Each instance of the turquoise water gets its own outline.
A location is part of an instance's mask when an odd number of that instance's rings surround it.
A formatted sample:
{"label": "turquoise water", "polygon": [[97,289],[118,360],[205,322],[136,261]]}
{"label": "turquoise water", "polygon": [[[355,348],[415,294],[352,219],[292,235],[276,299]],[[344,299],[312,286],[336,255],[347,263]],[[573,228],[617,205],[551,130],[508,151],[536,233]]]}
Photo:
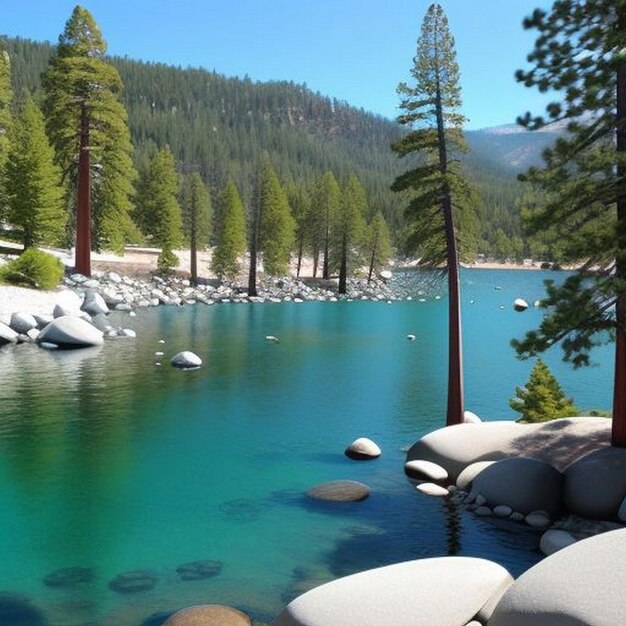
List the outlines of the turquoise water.
{"label": "turquoise water", "polygon": [[[0,351],[0,591],[27,597],[53,626],[159,624],[167,614],[186,605],[209,602],[232,604],[268,623],[290,599],[309,586],[362,569],[413,558],[451,554],[482,556],[497,560],[517,575],[539,559],[537,533],[513,525],[481,520],[438,500],[415,493],[403,475],[404,449],[423,434],[444,424],[447,301],[430,296],[424,301],[388,303],[358,302],[197,306],[140,311],[136,318],[117,318],[137,330],[138,339],[109,341],[101,348],[52,354],[28,345]],[[488,420],[514,418],[507,401],[527,378],[533,363],[516,360],[508,342],[539,323],[541,309],[515,313],[511,302],[519,296],[531,303],[543,295],[542,279],[561,276],[542,272],[466,270],[462,274],[466,407]],[[611,346],[596,351],[597,367],[576,371],[561,363],[558,350],[545,358],[567,392],[581,408],[611,408]],[[373,488],[372,496],[365,502],[332,506],[307,500],[303,492],[319,482],[342,478],[361,480]],[[160,579],[152,590],[126,595],[110,590],[106,584],[120,572],[151,569]],[[70,589],[46,588],[41,579],[56,569],[78,566],[94,568],[95,579]],[[343,457],[344,446],[360,435],[375,439],[383,450],[383,457],[371,463],[356,463]],[[175,570],[182,563],[207,559],[222,561],[220,575],[207,580],[181,581]],[[206,364],[200,371],[182,372],[168,366],[169,356],[186,348],[198,353]],[[268,333],[281,338],[277,345],[264,342]],[[406,341],[407,332],[417,334],[416,342]]]}

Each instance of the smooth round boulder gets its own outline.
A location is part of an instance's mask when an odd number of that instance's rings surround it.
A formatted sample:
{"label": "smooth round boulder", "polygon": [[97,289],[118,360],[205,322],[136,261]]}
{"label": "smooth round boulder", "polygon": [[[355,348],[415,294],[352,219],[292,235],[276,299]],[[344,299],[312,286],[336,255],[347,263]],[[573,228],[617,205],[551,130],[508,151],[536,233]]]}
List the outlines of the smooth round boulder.
{"label": "smooth round boulder", "polygon": [[171,365],[178,368],[187,369],[194,368],[198,368],[202,366],[202,359],[191,351],[182,351],[173,356],[170,361]]}
{"label": "smooth round boulder", "polygon": [[466,410],[463,414],[463,423],[482,423],[482,421],[479,416],[472,412]]}
{"label": "smooth round boulder", "polygon": [[565,471],[564,500],[566,506],[572,513],[588,519],[609,520],[616,520],[622,503],[626,495],[626,449],[609,447],[592,453],[580,459],[574,463]]}
{"label": "smooth round boulder", "polygon": [[77,348],[85,346],[95,346],[103,344],[103,333],[88,322],[80,318],[73,315],[65,315],[54,320],[41,331],[38,338],[39,342],[53,343],[63,348]]}
{"label": "smooth round boulder", "polygon": [[190,607],[179,611],[170,617],[164,622],[163,626],[251,626],[252,622],[251,618],[243,612],[228,606],[215,604],[209,604]]}
{"label": "smooth round boulder", "polygon": [[11,314],[10,327],[19,334],[27,334],[32,329],[37,328],[37,321],[34,316],[27,313],[19,312],[15,312]]}
{"label": "smooth round boulder", "polygon": [[543,461],[521,457],[515,457],[495,462],[478,474],[474,480],[472,489],[482,494],[490,505],[506,505],[517,511],[527,514],[540,509],[547,511],[553,518],[559,513],[562,507],[563,475],[555,468]]}
{"label": "smooth round boulder", "polygon": [[425,480],[433,482],[440,482],[447,481],[448,477],[448,473],[444,468],[437,464],[430,461],[422,460],[414,460],[410,461],[407,461],[404,466],[405,473],[410,477],[420,480]]}
{"label": "smooth round boulder", "polygon": [[[463,626],[475,618],[486,621],[487,616],[481,614],[482,609],[489,604],[492,598],[500,596],[512,582],[512,578],[502,566],[486,560],[467,557],[443,557],[409,561],[366,571],[321,585],[293,600],[277,617],[271,626],[387,626]],[[451,600],[450,589],[455,591]]]}
{"label": "smooth round boulder", "polygon": [[121,593],[133,593],[152,589],[156,584],[158,580],[158,574],[149,570],[138,570],[119,574],[108,583],[109,588],[114,591]]}
{"label": "smooth round boulder", "polygon": [[519,312],[523,312],[524,311],[528,308],[528,304],[524,299],[520,298],[516,298],[514,301],[513,306],[515,311]]}
{"label": "smooth round boulder", "polygon": [[426,495],[438,497],[446,497],[450,495],[449,491],[444,487],[441,486],[434,483],[427,483],[422,483],[416,486],[417,490]]}
{"label": "smooth round boulder", "polygon": [[542,536],[540,540],[540,550],[546,555],[550,555],[576,542],[577,540],[573,535],[566,531],[557,529],[548,529]]}
{"label": "smooth round boulder", "polygon": [[203,560],[183,564],[176,568],[176,572],[178,573],[181,579],[186,581],[193,580],[199,580],[211,578],[218,575],[222,568],[222,564],[220,561],[212,560]]}
{"label": "smooth round boulder", "polygon": [[344,451],[345,455],[354,460],[371,460],[377,458],[381,455],[381,449],[375,442],[370,439],[365,437],[361,437],[352,442]]}
{"label": "smooth round boulder", "polygon": [[496,461],[478,461],[480,462],[473,463],[467,466],[459,475],[456,480],[456,485],[459,489],[466,490],[471,486],[475,478],[485,469],[494,463]]}
{"label": "smooth round boulder", "polygon": [[498,505],[493,508],[493,513],[495,517],[504,518],[508,518],[513,512],[512,507],[505,505]]}
{"label": "smooth round boulder", "polygon": [[626,559],[626,528],[601,534],[575,543],[547,557],[520,576],[506,592],[498,604],[489,622],[489,626],[616,626],[623,623],[626,612],[626,596],[623,592],[623,570]]}
{"label": "smooth round boulder", "polygon": [[526,515],[524,519],[525,523],[529,526],[535,528],[545,528],[549,526],[551,522],[550,517],[544,512],[535,511]]}
{"label": "smooth round boulder", "polygon": [[0,321],[0,346],[10,343],[17,343],[18,333],[16,332],[6,324]]}
{"label": "smooth round boulder", "polygon": [[370,494],[370,488],[362,483],[351,480],[336,480],[320,484],[312,488],[307,491],[307,495],[314,499],[341,502],[351,502],[365,500]]}

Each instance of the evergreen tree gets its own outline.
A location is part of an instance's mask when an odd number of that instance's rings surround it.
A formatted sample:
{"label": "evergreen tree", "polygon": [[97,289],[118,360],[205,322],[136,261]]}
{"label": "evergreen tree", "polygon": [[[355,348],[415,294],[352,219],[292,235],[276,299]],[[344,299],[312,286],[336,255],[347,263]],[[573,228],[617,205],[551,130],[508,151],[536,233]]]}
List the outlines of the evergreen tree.
{"label": "evergreen tree", "polygon": [[451,158],[450,154],[466,149],[462,129],[464,118],[458,111],[461,105],[460,77],[454,43],[443,8],[438,4],[431,4],[424,19],[411,74],[416,86],[401,83],[398,88],[401,99],[400,107],[404,112],[398,118],[398,122],[411,128],[410,132],[392,146],[399,156],[416,155],[420,157],[416,167],[397,177],[392,186],[394,191],[411,193],[413,197],[405,213],[413,230],[408,242],[415,248],[419,246],[422,264],[433,266],[445,266],[448,280],[449,315],[449,352],[447,425],[461,423],[463,419],[463,389],[459,274],[459,256],[455,224],[464,214],[472,211],[471,202],[473,195],[469,186],[461,174],[458,161]]}
{"label": "evergreen tree", "polygon": [[336,263],[339,267],[339,274],[338,293],[346,294],[346,284],[348,272],[361,260],[361,249],[366,225],[365,216],[368,210],[365,190],[356,176],[350,175],[343,186],[340,209],[336,217],[333,232],[333,238],[334,242],[333,251]]}
{"label": "evergreen tree", "polygon": [[[94,250],[103,247],[120,251],[127,240],[137,237],[138,233],[130,218],[132,206],[133,184],[136,174],[132,159],[132,146],[127,125],[127,114],[121,99],[122,82],[118,70],[105,60],[106,45],[99,28],[90,13],[82,7],[76,6],[61,35],[55,52],[43,77],[43,85],[46,96],[44,109],[49,135],[69,190],[68,207],[77,200],[77,230],[83,229],[77,239],[77,255],[90,236]],[[88,263],[89,252],[88,248],[83,262]]]}
{"label": "evergreen tree", "polygon": [[341,198],[341,190],[332,172],[327,170],[318,180],[312,194],[309,226],[313,258],[313,276],[316,277],[320,252],[324,255],[322,276],[327,280],[330,276],[330,251],[332,227],[340,208]]}
{"label": "evergreen tree", "polygon": [[259,232],[259,249],[263,254],[263,264],[266,275],[285,275],[289,272],[290,254],[295,242],[295,223],[291,213],[286,194],[280,183],[274,169],[266,162],[262,167],[260,175],[259,188],[260,215],[262,215]]}
{"label": "evergreen tree", "polygon": [[61,171],[54,162],[54,152],[49,143],[45,131],[45,124],[42,113],[31,98],[27,99],[13,127],[11,135],[11,146],[5,168],[5,186],[7,194],[9,222],[23,231],[23,244],[25,249],[42,243],[56,245],[62,244],[64,238],[67,215],[64,209],[64,190],[61,184]]}
{"label": "evergreen tree", "polygon": [[138,222],[144,233],[154,245],[161,247],[162,251],[158,261],[159,269],[168,270],[178,265],[178,260],[172,250],[182,244],[183,239],[181,210],[178,200],[179,184],[173,156],[169,148],[165,147],[157,152],[151,161],[149,171],[141,184],[137,200],[137,210]]}
{"label": "evergreen tree", "polygon": [[382,269],[389,260],[392,254],[392,248],[389,235],[389,231],[382,212],[378,211],[374,216],[368,228],[367,235],[367,243],[366,247],[369,255],[369,260],[368,283],[371,282],[373,272]]}
{"label": "evergreen tree", "polygon": [[0,49],[0,220],[2,219],[6,201],[5,195],[2,183],[2,172],[6,162],[9,151],[9,139],[12,123],[12,116],[11,109],[13,97],[11,83],[11,70],[10,57],[6,51]]}
{"label": "evergreen tree", "polygon": [[296,272],[296,277],[300,278],[301,266],[303,257],[308,239],[309,231],[309,219],[311,202],[309,194],[303,184],[292,183],[286,190],[289,204],[296,226],[295,236],[296,240],[297,265]]}
{"label": "evergreen tree", "polygon": [[197,253],[198,247],[205,250],[209,242],[211,222],[211,207],[209,191],[198,173],[194,172],[183,180],[181,195],[181,204],[184,234],[190,247],[190,271],[192,284],[197,284]]}
{"label": "evergreen tree", "polygon": [[226,278],[233,280],[238,276],[241,270],[239,259],[246,249],[246,227],[244,207],[235,184],[231,178],[220,195],[218,205],[221,218],[218,224],[217,241],[213,251],[211,266],[212,271],[221,279]]}
{"label": "evergreen tree", "polygon": [[522,415],[520,422],[533,423],[577,415],[578,411],[571,398],[566,397],[558,382],[547,366],[541,359],[538,358],[525,387],[516,387],[515,396],[509,402],[511,408]]}
{"label": "evergreen tree", "polygon": [[538,9],[523,23],[526,28],[539,31],[534,50],[527,58],[533,66],[529,71],[518,71],[516,78],[527,86],[563,94],[560,100],[547,105],[547,117],[532,117],[529,112],[519,121],[534,130],[554,121],[568,121],[568,134],[544,152],[545,168],[532,168],[523,178],[540,191],[542,202],[529,216],[528,227],[531,235],[548,229],[561,239],[563,256],[567,259],[586,259],[580,272],[570,277],[561,285],[547,283],[547,297],[543,301],[549,309],[538,330],[529,332],[523,341],[514,341],[513,345],[521,356],[532,356],[561,341],[565,359],[577,366],[588,364],[591,348],[612,338],[617,342],[614,380],[612,444],[626,448],[626,55],[626,0],[557,0],[549,12]]}

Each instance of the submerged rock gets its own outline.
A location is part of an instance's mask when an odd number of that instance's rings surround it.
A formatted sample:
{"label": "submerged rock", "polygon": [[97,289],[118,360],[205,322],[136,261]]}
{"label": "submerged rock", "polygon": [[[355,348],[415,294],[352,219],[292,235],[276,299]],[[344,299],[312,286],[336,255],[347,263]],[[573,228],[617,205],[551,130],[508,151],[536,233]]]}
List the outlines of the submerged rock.
{"label": "submerged rock", "polygon": [[78,567],[70,567],[57,570],[46,576],[43,580],[44,584],[50,587],[72,587],[79,584],[91,582],[94,577],[94,571],[92,568]]}
{"label": "submerged rock", "polygon": [[177,573],[180,575],[181,579],[186,581],[191,580],[196,580],[207,579],[218,575],[222,568],[222,562],[214,560],[202,560],[183,564],[176,568]]}
{"label": "submerged rock", "polygon": [[324,483],[314,487],[307,491],[307,495],[314,499],[342,502],[347,502],[360,501],[366,499],[370,494],[370,488],[360,482],[349,480],[337,480]]}
{"label": "submerged rock", "polygon": [[0,592],[0,626],[47,626],[47,621],[39,610],[31,604],[29,600],[23,596]]}
{"label": "submerged rock", "polygon": [[131,593],[148,590],[152,589],[156,584],[159,578],[157,574],[149,570],[138,570],[119,574],[108,583],[109,588],[120,593]]}

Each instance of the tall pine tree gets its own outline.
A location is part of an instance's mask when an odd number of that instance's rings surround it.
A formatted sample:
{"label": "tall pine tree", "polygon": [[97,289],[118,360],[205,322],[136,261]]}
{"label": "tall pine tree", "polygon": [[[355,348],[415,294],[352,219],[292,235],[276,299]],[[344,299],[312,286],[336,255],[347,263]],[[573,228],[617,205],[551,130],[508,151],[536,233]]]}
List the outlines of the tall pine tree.
{"label": "tall pine tree", "polygon": [[245,210],[235,183],[230,179],[219,197],[218,204],[220,219],[217,224],[216,243],[212,253],[211,269],[220,279],[227,278],[233,281],[241,271],[240,258],[246,250],[246,229]]}
{"label": "tall pine tree", "polygon": [[12,116],[11,109],[13,96],[11,82],[11,68],[10,57],[6,51],[0,49],[0,220],[2,219],[5,207],[6,199],[2,182],[2,172],[6,162],[9,150],[9,139],[12,123]]}
{"label": "tall pine tree", "polygon": [[[67,206],[77,205],[77,223],[83,228],[77,240],[77,254],[90,237],[93,249],[105,248],[121,251],[126,241],[138,235],[130,217],[132,207],[133,183],[136,177],[126,111],[120,99],[122,84],[118,71],[105,59],[106,45],[99,28],[90,13],[81,6],[76,6],[61,35],[55,52],[43,77],[45,95],[44,112],[50,137],[69,192]],[[83,263],[88,264],[89,250],[81,251]]]}
{"label": "tall pine tree", "polygon": [[389,260],[392,253],[392,248],[387,225],[381,211],[378,211],[374,216],[367,230],[367,238],[366,248],[369,258],[368,283],[370,282],[374,271],[381,270]]}
{"label": "tall pine tree", "polygon": [[307,243],[309,239],[309,230],[310,198],[308,191],[302,183],[292,183],[286,189],[288,200],[296,226],[295,236],[296,240],[296,252],[297,256],[296,277],[300,276],[303,257]]}
{"label": "tall pine tree", "polygon": [[412,230],[409,240],[414,249],[419,248],[422,264],[439,267],[444,266],[447,274],[449,307],[449,334],[447,425],[461,423],[463,419],[463,388],[459,266],[459,251],[455,223],[462,213],[473,210],[468,201],[471,196],[470,188],[461,173],[455,153],[466,149],[462,129],[464,118],[459,111],[461,104],[460,74],[457,62],[454,41],[448,26],[448,21],[441,5],[431,4],[424,19],[411,73],[415,85],[399,84],[398,91],[401,97],[400,108],[404,111],[398,118],[399,123],[412,129],[391,147],[399,156],[420,155],[416,166],[396,178],[392,186],[394,191],[411,193],[412,198],[405,212]]}
{"label": "tall pine tree", "polygon": [[24,249],[43,243],[54,245],[63,244],[67,219],[67,213],[64,208],[64,190],[61,184],[61,173],[59,168],[54,162],[54,152],[47,139],[43,114],[29,96],[25,102],[14,124],[11,134],[11,146],[5,168],[5,184],[8,206],[8,218],[11,224],[21,229]]}
{"label": "tall pine tree", "polygon": [[202,250],[208,246],[211,228],[211,206],[209,192],[199,173],[194,172],[184,178],[181,190],[181,204],[184,234],[190,247],[190,272],[192,284],[197,284],[197,252],[198,248]]}
{"label": "tall pine tree", "polygon": [[331,171],[327,171],[317,181],[312,194],[309,225],[313,257],[313,275],[316,276],[320,254],[323,254],[323,269],[322,276],[327,280],[330,276],[330,254],[332,227],[340,208],[341,198],[341,190],[335,177]]}
{"label": "tall pine tree", "polygon": [[614,379],[612,441],[614,446],[626,447],[626,55],[626,0],[557,0],[548,12],[538,9],[524,22],[525,28],[538,30],[539,36],[528,59],[533,68],[516,73],[518,80],[543,92],[551,90],[562,97],[548,105],[546,118],[528,113],[519,121],[534,130],[554,121],[568,121],[567,134],[558,140],[553,148],[544,153],[545,167],[532,169],[522,178],[539,190],[542,204],[532,212],[527,225],[531,234],[551,229],[561,240],[564,259],[585,261],[579,271],[559,286],[547,283],[547,297],[542,301],[549,309],[538,330],[528,333],[523,341],[514,341],[513,345],[521,356],[532,356],[561,341],[565,359],[577,366],[588,364],[590,349],[610,339],[615,339],[616,351]]}
{"label": "tall pine tree", "polygon": [[181,209],[178,201],[179,183],[174,158],[168,146],[158,151],[151,160],[149,171],[141,182],[140,189],[137,199],[137,219],[144,235],[148,237],[151,243],[161,248],[161,253],[158,260],[158,269],[168,270],[178,265],[178,260],[173,250],[183,244],[183,239]]}

